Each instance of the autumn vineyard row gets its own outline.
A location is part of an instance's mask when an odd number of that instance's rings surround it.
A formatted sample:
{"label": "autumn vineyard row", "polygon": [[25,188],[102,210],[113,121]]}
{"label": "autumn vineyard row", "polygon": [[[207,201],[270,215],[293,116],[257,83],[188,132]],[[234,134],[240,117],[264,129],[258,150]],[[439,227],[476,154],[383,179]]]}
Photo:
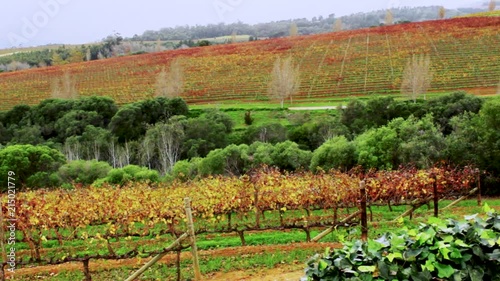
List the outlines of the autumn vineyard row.
{"label": "autumn vineyard row", "polygon": [[[433,198],[433,185],[437,186],[440,198],[453,198],[469,192],[477,183],[477,169],[466,168],[461,169],[443,168],[435,168],[427,170],[405,169],[394,171],[381,171],[364,174],[359,172],[343,173],[336,171],[314,174],[309,172],[297,173],[282,173],[275,169],[266,168],[241,177],[214,177],[186,183],[177,182],[167,186],[152,186],[146,183],[136,183],[121,187],[100,187],[78,188],[74,190],[33,191],[16,194],[17,227],[23,234],[24,240],[34,248],[40,248],[42,233],[49,231],[56,232],[59,240],[81,239],[82,237],[61,237],[61,230],[70,230],[75,233],[90,226],[105,226],[101,233],[112,237],[119,232],[121,237],[129,235],[148,236],[151,229],[158,224],[165,225],[165,233],[175,232],[182,233],[185,219],[183,200],[187,197],[191,198],[193,211],[198,232],[214,231],[228,231],[265,228],[259,225],[258,219],[252,220],[247,217],[254,218],[266,211],[279,211],[283,213],[290,211],[303,211],[306,218],[313,210],[328,210],[359,206],[359,181],[365,179],[368,205],[408,205],[415,201],[426,202]],[[220,224],[220,220],[226,220],[227,228],[217,229],[209,226]],[[8,196],[4,195],[1,201],[6,202]],[[4,214],[8,211],[4,203]],[[327,221],[332,223],[330,214]],[[140,231],[135,225],[141,224]],[[275,226],[280,228],[280,222]]]}
{"label": "autumn vineyard row", "polygon": [[16,72],[0,74],[0,110],[5,110],[22,103],[33,105],[51,96],[51,80],[62,77],[64,72],[69,72],[73,78],[78,92],[83,96],[95,95],[112,97],[120,104],[141,100],[153,96],[156,75],[175,58],[180,58],[185,72],[185,91],[181,96],[189,102],[211,102],[223,100],[265,100],[271,70],[276,57],[292,55],[300,67],[301,81],[300,93],[295,99],[320,98],[337,96],[399,93],[403,69],[412,54],[430,54],[434,76],[431,91],[484,88],[496,89],[500,75],[500,39],[498,32],[500,17],[476,17],[405,24],[325,34],[266,40],[239,44],[222,45],[117,58]]}

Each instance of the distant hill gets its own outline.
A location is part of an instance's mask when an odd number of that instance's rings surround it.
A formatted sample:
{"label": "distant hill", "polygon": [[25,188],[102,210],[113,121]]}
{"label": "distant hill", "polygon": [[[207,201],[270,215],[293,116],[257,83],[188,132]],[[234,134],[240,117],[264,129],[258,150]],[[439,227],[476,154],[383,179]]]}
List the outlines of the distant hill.
{"label": "distant hill", "polygon": [[[291,23],[295,22],[298,26],[300,34],[305,35],[327,33],[333,31],[333,25],[338,18],[343,22],[343,28],[347,30],[352,30],[374,26],[378,26],[384,23],[387,10],[380,10],[366,13],[358,13],[346,16],[336,17],[333,13],[327,17],[315,17],[311,19],[301,18],[302,19],[285,20],[251,25],[240,22],[231,24],[217,24],[190,26],[182,26],[157,30],[150,30],[146,31],[141,35],[137,35],[131,38],[127,40],[140,41],[171,40],[195,40],[227,36],[231,34],[235,31],[239,34],[244,34],[262,38],[284,37],[288,35]],[[428,7],[408,7],[391,9],[395,22],[417,22],[437,19],[440,6],[430,6]],[[450,18],[471,13],[485,12],[485,8],[462,8],[454,10],[446,10],[446,17]]]}
{"label": "distant hill", "polygon": [[51,96],[51,82],[67,73],[71,75],[77,91],[83,96],[98,95],[112,97],[122,104],[152,97],[157,74],[175,58],[182,58],[181,63],[185,71],[185,91],[182,96],[190,103],[230,100],[238,101],[267,100],[266,94],[273,63],[277,58],[291,55],[300,66],[302,85],[296,99],[325,98],[325,97],[399,94],[404,65],[413,54],[427,54],[431,56],[434,78],[431,91],[450,91],[460,89],[490,89],[495,93],[500,77],[500,39],[498,32],[500,17],[471,17],[403,24],[315,35],[265,40],[243,43],[202,47],[123,57],[0,74],[0,110],[8,109],[17,104],[35,104]]}

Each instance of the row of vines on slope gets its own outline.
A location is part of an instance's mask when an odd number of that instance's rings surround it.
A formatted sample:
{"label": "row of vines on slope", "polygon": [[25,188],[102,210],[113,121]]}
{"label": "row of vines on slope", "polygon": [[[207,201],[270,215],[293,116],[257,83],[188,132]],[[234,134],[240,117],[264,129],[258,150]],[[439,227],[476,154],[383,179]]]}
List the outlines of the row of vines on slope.
{"label": "row of vines on slope", "polygon": [[[152,187],[145,183],[141,184],[137,183],[122,187],[80,188],[74,190],[36,191],[17,194],[16,207],[18,215],[17,226],[23,234],[23,239],[36,252],[35,259],[41,259],[38,251],[48,231],[54,233],[62,247],[62,240],[82,239],[75,234],[91,226],[104,226],[100,233],[108,237],[150,236],[153,228],[159,224],[163,225],[166,233],[181,233],[185,226],[185,217],[183,203],[184,197],[191,197],[193,202],[192,206],[199,233],[208,232],[266,229],[259,222],[258,218],[264,211],[304,211],[308,215],[314,210],[329,210],[357,206],[359,198],[359,181],[365,179],[369,205],[409,205],[413,200],[429,201],[433,196],[433,185],[437,186],[441,198],[448,198],[462,195],[470,191],[476,184],[477,170],[472,168],[454,169],[448,167],[419,170],[411,168],[394,171],[381,171],[364,174],[360,172],[343,173],[336,171],[314,174],[309,172],[295,173],[282,173],[275,169],[265,168],[239,178],[221,177],[214,177],[192,182],[182,183],[178,182],[168,186]],[[227,218],[227,228],[220,228],[220,221]],[[335,223],[330,216],[327,220],[329,224]],[[283,221],[277,223],[277,228],[283,227]],[[255,214],[255,220],[247,219]],[[235,220],[231,223],[231,214]],[[102,238],[98,233],[95,238]],[[2,201],[8,199],[3,195]]]}
{"label": "row of vines on slope", "polygon": [[76,88],[81,96],[99,95],[112,97],[121,104],[149,98],[153,95],[155,80],[159,72],[174,59],[180,58],[185,72],[186,83],[182,97],[189,102],[228,100],[252,100],[265,98],[270,72],[277,57],[292,55],[300,64],[302,82],[298,98],[349,95],[397,93],[400,88],[403,69],[408,59],[414,54],[430,54],[434,76],[431,90],[442,90],[487,87],[494,87],[498,84],[500,49],[497,29],[500,22],[498,17],[484,18],[466,18],[397,25],[300,37],[265,40],[247,43],[206,47],[119,58],[11,73],[0,74],[0,110],[6,110],[18,104],[35,104],[51,96],[51,81],[61,78],[64,73],[70,73]]}

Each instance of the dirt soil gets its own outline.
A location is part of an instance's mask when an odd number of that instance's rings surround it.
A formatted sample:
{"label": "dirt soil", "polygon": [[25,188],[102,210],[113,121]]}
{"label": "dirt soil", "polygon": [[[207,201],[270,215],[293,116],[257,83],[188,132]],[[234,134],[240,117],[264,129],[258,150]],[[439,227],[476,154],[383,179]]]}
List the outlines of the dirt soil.
{"label": "dirt soil", "polygon": [[[292,265],[285,265],[272,269],[266,269],[258,268],[250,270],[229,272],[225,273],[213,273],[208,276],[205,276],[205,280],[253,280],[272,281],[299,280],[304,274],[304,264],[294,264]],[[266,252],[279,251],[285,252],[297,249],[315,249],[321,253],[326,247],[335,248],[342,247],[337,243],[293,243],[295,244],[283,245],[247,246],[201,251],[199,251],[200,258],[208,257],[223,257],[240,256],[257,254]],[[16,269],[15,276],[33,276],[44,273],[54,275],[62,271],[78,271],[82,270],[82,263],[75,262],[58,265],[39,266],[28,268],[22,268]],[[132,259],[99,261],[101,260],[90,260],[89,265],[91,272],[108,270],[127,266],[137,268],[146,263],[150,259],[140,259],[134,258]],[[166,264],[173,264],[176,258],[176,254],[169,254],[162,258],[160,262]],[[191,253],[187,252],[182,254],[181,259],[191,259]]]}

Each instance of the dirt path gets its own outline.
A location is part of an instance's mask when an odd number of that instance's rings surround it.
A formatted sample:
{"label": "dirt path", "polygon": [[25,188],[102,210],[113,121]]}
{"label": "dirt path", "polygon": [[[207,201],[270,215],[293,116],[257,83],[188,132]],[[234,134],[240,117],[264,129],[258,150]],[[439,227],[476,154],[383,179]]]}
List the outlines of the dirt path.
{"label": "dirt path", "polygon": [[285,266],[280,266],[276,268],[272,269],[244,271],[237,271],[226,273],[217,273],[211,276],[207,276],[207,280],[216,281],[225,281],[229,280],[240,281],[299,281],[304,275],[304,265],[289,265]]}
{"label": "dirt path", "polygon": [[[320,106],[316,107],[291,107],[287,108],[290,110],[297,111],[305,111],[322,110],[334,110],[338,109],[338,106]],[[341,107],[345,109],[347,107],[345,106]]]}
{"label": "dirt path", "polygon": [[[237,271],[225,273],[214,273],[209,276],[206,276],[206,280],[243,280],[252,281],[263,280],[267,281],[276,280],[282,281],[289,280],[299,280],[303,275],[304,263],[298,264],[284,265],[274,269],[258,269],[242,271]],[[275,251],[287,252],[296,249],[315,249],[321,252],[327,247],[336,248],[340,247],[340,244],[332,243],[294,243],[296,244],[282,245],[248,246],[203,251],[199,251],[200,258],[213,257],[225,257],[249,255]],[[39,266],[35,267],[16,269],[15,276],[22,276],[39,274],[43,273],[56,274],[62,271],[78,271],[82,270],[82,263],[76,262],[59,265]],[[108,270],[128,266],[136,268],[150,260],[145,258],[140,261],[135,258],[133,259],[103,261],[97,260],[91,260],[89,266],[91,271],[97,271]],[[174,264],[176,256],[173,254],[165,256],[160,262],[166,264]],[[191,254],[187,252],[182,254],[181,259],[191,259]]]}

